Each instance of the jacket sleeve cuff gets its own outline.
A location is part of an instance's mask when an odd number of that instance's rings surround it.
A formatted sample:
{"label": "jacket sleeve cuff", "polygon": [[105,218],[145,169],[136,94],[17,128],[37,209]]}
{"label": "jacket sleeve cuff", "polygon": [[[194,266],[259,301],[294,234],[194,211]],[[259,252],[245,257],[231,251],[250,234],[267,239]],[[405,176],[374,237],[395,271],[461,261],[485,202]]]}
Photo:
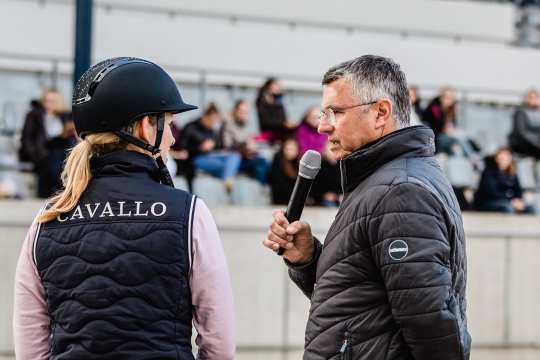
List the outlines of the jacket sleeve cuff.
{"label": "jacket sleeve cuff", "polygon": [[287,259],[284,259],[285,264],[289,267],[290,270],[295,271],[303,272],[304,271],[316,267],[318,260],[322,251],[322,245],[319,240],[315,237],[314,238],[314,250],[313,257],[307,263],[297,264],[289,262]]}

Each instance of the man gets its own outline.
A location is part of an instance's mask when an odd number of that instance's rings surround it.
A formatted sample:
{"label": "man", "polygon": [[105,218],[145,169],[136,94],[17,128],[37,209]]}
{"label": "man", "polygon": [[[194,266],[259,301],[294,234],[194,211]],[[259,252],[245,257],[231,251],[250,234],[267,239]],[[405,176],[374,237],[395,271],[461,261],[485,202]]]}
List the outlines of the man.
{"label": "man", "polygon": [[204,171],[223,180],[226,191],[231,193],[233,185],[233,180],[239,170],[241,162],[241,157],[239,153],[222,150],[219,137],[219,133],[213,129],[221,120],[221,116],[216,105],[211,102],[207,107],[201,118],[196,119],[185,126],[180,139],[180,148],[186,149],[195,169]]}
{"label": "man", "polygon": [[537,90],[531,88],[527,93],[525,100],[524,106],[517,109],[513,116],[513,128],[511,133],[509,136],[509,142],[512,150],[518,153],[538,159],[540,159],[540,101]]}
{"label": "man", "polygon": [[243,100],[237,100],[235,104],[230,118],[225,120],[220,131],[222,145],[227,150],[241,154],[240,172],[244,172],[257,179],[262,185],[266,184],[269,166],[265,158],[258,154],[257,145],[253,139],[253,135],[249,127],[249,116],[250,110],[248,101]]}
{"label": "man", "polygon": [[308,223],[296,222],[289,224],[281,211],[276,212],[264,245],[275,251],[281,246],[286,249],[283,255],[291,278],[312,302],[306,330],[304,359],[406,360],[461,360],[469,358],[471,340],[467,330],[465,293],[466,273],[465,239],[459,207],[451,188],[434,157],[434,134],[429,128],[422,126],[409,127],[410,104],[405,76],[398,65],[389,59],[368,55],[346,62],[330,69],[323,78],[324,87],[319,131],[328,135],[333,155],[340,163],[344,199],[323,245],[313,237]]}

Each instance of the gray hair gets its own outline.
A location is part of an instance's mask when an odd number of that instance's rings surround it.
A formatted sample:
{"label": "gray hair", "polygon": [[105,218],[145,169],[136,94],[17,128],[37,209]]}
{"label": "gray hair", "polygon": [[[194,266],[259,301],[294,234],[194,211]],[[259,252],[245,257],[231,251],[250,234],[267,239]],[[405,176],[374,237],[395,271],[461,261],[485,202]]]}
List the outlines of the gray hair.
{"label": "gray hair", "polygon": [[410,102],[407,84],[405,75],[398,64],[393,61],[392,59],[373,55],[365,55],[349,61],[344,62],[329,69],[323,77],[322,84],[327,85],[335,81],[344,78],[350,85],[354,96],[359,98],[362,103],[374,101],[385,98],[391,101],[397,128],[404,128],[410,126]]}

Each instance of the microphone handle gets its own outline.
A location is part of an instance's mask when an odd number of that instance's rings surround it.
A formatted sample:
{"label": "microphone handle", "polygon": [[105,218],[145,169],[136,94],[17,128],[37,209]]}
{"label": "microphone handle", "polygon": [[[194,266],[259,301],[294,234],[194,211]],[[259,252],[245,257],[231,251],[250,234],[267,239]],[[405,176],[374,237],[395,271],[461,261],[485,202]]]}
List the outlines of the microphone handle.
{"label": "microphone handle", "polygon": [[[309,194],[313,181],[313,179],[308,179],[303,177],[299,175],[296,182],[288,204],[285,212],[285,216],[290,223],[299,220],[303,211],[305,203]],[[280,247],[277,252],[277,255],[282,255],[286,249]]]}

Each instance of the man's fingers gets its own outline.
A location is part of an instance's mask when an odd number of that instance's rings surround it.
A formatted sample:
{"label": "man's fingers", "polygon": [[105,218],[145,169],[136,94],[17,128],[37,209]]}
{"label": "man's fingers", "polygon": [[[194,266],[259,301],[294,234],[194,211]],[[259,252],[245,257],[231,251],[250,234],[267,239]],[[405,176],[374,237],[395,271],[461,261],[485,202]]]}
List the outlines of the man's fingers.
{"label": "man's fingers", "polygon": [[285,239],[289,241],[292,241],[292,235],[288,235],[286,230],[286,226],[281,225],[276,222],[274,222],[269,226],[269,231],[273,233],[279,237],[283,239]]}
{"label": "man's fingers", "polygon": [[283,210],[277,210],[273,212],[273,216],[275,221],[276,222],[280,225],[286,226],[289,225],[289,222],[285,216],[285,214]]}
{"label": "man's fingers", "polygon": [[275,234],[273,231],[269,230],[267,235],[267,239],[269,239],[269,240],[279,244],[281,246],[286,246],[286,245],[288,242],[286,238],[285,239]]}
{"label": "man's fingers", "polygon": [[269,239],[265,239],[264,241],[263,239],[263,245],[268,248],[274,251],[277,251],[280,247],[286,248],[284,249],[289,249],[293,248],[293,243],[287,243],[281,247],[279,242],[275,242]]}
{"label": "man's fingers", "polygon": [[268,239],[264,239],[266,240],[263,240],[263,245],[268,248],[274,251],[277,251],[279,248],[280,247],[279,244],[272,241]]}
{"label": "man's fingers", "polygon": [[286,233],[290,235],[294,235],[302,231],[310,231],[310,227],[307,223],[299,221],[295,221],[286,228]]}

